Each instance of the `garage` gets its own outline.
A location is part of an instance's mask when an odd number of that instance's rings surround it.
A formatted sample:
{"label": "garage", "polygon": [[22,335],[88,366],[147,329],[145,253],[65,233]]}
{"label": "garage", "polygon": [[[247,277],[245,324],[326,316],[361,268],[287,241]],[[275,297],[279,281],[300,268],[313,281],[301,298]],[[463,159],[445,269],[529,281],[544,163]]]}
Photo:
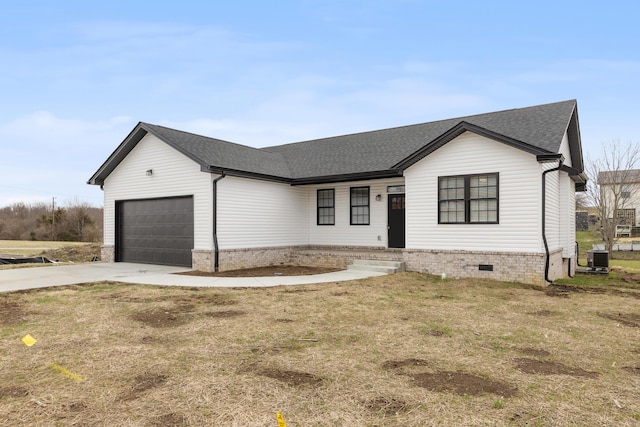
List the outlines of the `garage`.
{"label": "garage", "polygon": [[116,237],[115,260],[119,262],[128,262],[192,267],[192,251],[194,244],[194,223],[193,196],[181,197],[120,201],[116,202]]}

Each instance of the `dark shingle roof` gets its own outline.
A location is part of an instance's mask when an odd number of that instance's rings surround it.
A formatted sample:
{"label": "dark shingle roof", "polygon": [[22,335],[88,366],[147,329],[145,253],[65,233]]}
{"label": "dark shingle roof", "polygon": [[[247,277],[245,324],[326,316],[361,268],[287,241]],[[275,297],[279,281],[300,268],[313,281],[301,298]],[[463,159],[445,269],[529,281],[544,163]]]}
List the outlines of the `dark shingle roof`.
{"label": "dark shingle roof", "polygon": [[635,184],[640,183],[640,170],[636,169],[627,169],[629,170],[607,171],[602,171],[598,173],[597,182],[599,184],[607,185],[612,184]]}
{"label": "dark shingle roof", "polygon": [[294,179],[312,176],[333,175],[384,170],[389,169],[425,146],[461,122],[466,122],[522,142],[547,153],[557,153],[576,105],[575,100],[519,109],[509,110],[394,128],[314,140],[266,148],[264,150],[282,154],[286,159]]}
{"label": "dark shingle roof", "polygon": [[476,115],[388,129],[331,137],[258,149],[217,139],[206,137],[146,123],[140,123],[93,176],[88,183],[102,184],[106,178],[148,131],[200,164],[203,170],[231,173],[299,183],[327,180],[351,179],[355,176],[365,177],[400,176],[402,170],[465,130],[470,130],[512,145],[535,154],[549,154],[558,153],[564,134],[568,131],[575,168],[582,170],[582,157],[575,99],[562,102]]}
{"label": "dark shingle roof", "polygon": [[258,174],[279,177],[289,177],[290,173],[283,157],[279,154],[225,141],[176,130],[160,126],[143,123],[143,127],[162,140],[167,142],[201,164],[240,171],[252,172]]}

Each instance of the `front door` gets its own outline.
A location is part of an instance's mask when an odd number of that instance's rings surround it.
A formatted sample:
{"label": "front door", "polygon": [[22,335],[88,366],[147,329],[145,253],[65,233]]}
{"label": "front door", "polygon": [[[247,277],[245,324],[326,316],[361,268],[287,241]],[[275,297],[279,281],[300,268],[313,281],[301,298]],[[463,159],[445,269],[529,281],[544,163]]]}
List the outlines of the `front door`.
{"label": "front door", "polygon": [[405,248],[405,194],[388,194],[388,248]]}

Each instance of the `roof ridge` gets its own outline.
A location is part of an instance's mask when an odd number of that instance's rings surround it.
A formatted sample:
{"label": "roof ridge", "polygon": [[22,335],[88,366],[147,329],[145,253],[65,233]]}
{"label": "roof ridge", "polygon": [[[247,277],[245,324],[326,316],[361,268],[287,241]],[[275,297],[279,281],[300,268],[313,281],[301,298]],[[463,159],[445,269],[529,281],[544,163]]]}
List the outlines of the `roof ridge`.
{"label": "roof ridge", "polygon": [[360,132],[353,132],[344,134],[299,141],[283,144],[269,146],[260,148],[260,150],[266,150],[283,147],[312,142],[329,140],[357,135],[363,135],[386,131],[390,131],[400,129],[407,129],[413,127],[450,121],[457,122],[456,124],[471,118],[498,114],[520,110],[524,110],[571,102],[575,104],[578,102],[575,98],[567,100],[542,104],[532,106],[507,109],[489,112],[444,119],[440,119],[431,121],[399,126],[392,126],[392,127]]}
{"label": "roof ridge", "polygon": [[261,151],[261,148],[253,147],[249,145],[244,144],[235,142],[213,137],[192,132],[173,128],[161,125],[154,124],[146,122],[139,122],[144,125],[161,128],[171,131],[195,136],[196,137],[208,139],[224,143],[238,146],[254,150]]}

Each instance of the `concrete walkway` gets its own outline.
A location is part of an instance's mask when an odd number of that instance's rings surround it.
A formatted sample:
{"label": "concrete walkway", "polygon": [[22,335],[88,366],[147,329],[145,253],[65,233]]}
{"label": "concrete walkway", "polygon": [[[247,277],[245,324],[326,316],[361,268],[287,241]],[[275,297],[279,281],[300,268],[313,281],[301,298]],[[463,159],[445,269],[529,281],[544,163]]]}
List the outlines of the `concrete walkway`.
{"label": "concrete walkway", "polygon": [[283,285],[296,285],[344,281],[384,275],[383,273],[364,271],[343,271],[307,276],[279,276],[239,278],[233,277],[205,277],[174,274],[192,270],[184,268],[154,265],[126,263],[92,263],[86,264],[11,269],[7,270],[0,270],[0,292],[39,288],[105,281],[112,281],[141,284],[172,286],[199,287],[263,287]]}

